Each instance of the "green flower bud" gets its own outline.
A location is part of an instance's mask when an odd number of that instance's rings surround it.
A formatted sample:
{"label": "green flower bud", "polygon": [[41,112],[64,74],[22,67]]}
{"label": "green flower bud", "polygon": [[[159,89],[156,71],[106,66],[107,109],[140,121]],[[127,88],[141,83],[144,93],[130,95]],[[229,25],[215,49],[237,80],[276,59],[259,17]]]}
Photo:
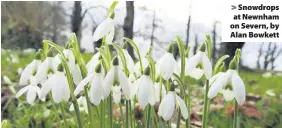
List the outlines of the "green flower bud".
{"label": "green flower bud", "polygon": [[64,70],[62,63],[60,63],[57,67],[57,71],[61,72],[65,71]]}
{"label": "green flower bud", "polygon": [[146,67],[144,71],[144,75],[150,76],[150,67],[148,67],[150,66]]}
{"label": "green flower bud", "polygon": [[37,60],[41,60],[41,53],[38,51],[35,55],[35,59]]}
{"label": "green flower bud", "polygon": [[172,53],[173,53],[173,43],[170,43],[167,49],[167,52]]}
{"label": "green flower bud", "polygon": [[112,63],[114,66],[118,66],[119,65],[119,61],[117,56],[115,56],[112,62]]}
{"label": "green flower bud", "polygon": [[114,19],[115,15],[115,12],[112,12],[109,17],[109,18]]}
{"label": "green flower bud", "polygon": [[123,44],[123,49],[127,49],[128,48],[128,44],[126,43]]}
{"label": "green flower bud", "polygon": [[47,57],[54,57],[52,50],[48,50],[47,53]]}
{"label": "green flower bud", "polygon": [[221,66],[219,68],[219,72],[225,72],[226,70],[224,61]]}
{"label": "green flower bud", "polygon": [[95,68],[95,72],[97,73],[101,73],[102,69],[102,65],[99,63]]}
{"label": "green flower bud", "polygon": [[205,52],[206,50],[206,43],[205,42],[201,44],[200,49],[201,52]]}
{"label": "green flower bud", "polygon": [[238,67],[237,60],[236,62],[236,57],[235,57],[230,61],[229,65],[229,69],[231,69],[236,70]]}

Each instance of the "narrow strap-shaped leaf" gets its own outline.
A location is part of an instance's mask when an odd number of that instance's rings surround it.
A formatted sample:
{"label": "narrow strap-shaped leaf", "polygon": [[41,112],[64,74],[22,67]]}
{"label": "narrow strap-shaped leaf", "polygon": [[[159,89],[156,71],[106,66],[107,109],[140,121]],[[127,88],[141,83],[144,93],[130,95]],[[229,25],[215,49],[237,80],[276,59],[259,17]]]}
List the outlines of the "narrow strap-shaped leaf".
{"label": "narrow strap-shaped leaf", "polygon": [[117,51],[120,57],[123,64],[123,67],[125,72],[127,76],[129,76],[129,72],[127,67],[126,60],[125,56],[122,50],[118,45],[114,44],[112,44]]}
{"label": "narrow strap-shaped leaf", "polygon": [[225,55],[220,58],[218,60],[215,65],[213,75],[215,75],[218,71],[220,66],[225,59],[229,57],[229,55]]}

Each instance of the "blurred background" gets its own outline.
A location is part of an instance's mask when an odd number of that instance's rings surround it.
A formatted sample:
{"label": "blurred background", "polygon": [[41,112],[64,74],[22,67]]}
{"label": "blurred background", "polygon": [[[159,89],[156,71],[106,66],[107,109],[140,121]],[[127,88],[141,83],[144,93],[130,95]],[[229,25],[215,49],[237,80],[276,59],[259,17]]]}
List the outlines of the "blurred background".
{"label": "blurred background", "polygon": [[[167,45],[179,35],[187,46],[191,46],[190,55],[195,54],[201,44],[205,39],[206,34],[212,35],[213,53],[212,59],[213,63],[221,56],[226,54],[233,56],[236,49],[238,48],[242,49],[241,66],[241,75],[244,80],[248,92],[246,105],[242,106],[241,111],[245,116],[242,124],[246,127],[252,126],[265,127],[282,127],[282,89],[282,42],[262,42],[258,43],[250,42],[221,42],[221,12],[222,0],[211,1],[207,0],[195,0],[193,1],[183,1],[179,2],[173,1],[135,1],[119,2],[115,10],[115,33],[114,42],[121,45],[123,36],[133,39],[141,48],[150,45],[153,47],[153,57],[156,61],[163,55],[166,50]],[[76,33],[83,53],[86,61],[90,59],[93,54],[95,48],[100,46],[101,41],[93,42],[92,36],[96,28],[105,18],[107,10],[112,1],[89,1],[61,2],[57,1],[49,2],[12,2],[6,1],[1,3],[1,81],[1,113],[1,117],[9,119],[13,118],[18,119],[10,112],[16,109],[17,104],[17,100],[12,97],[19,88],[17,83],[22,70],[33,59],[35,51],[42,47],[42,39],[48,39],[64,47],[67,40],[67,36],[72,32]],[[209,115],[213,117],[209,123],[213,126],[222,127],[228,127],[228,121],[225,122],[221,120],[231,120],[233,111],[231,104],[225,103],[221,96],[213,101],[211,108],[213,112]],[[203,103],[201,95],[197,92],[204,93],[200,90],[203,83],[200,81],[195,81],[194,92],[193,122],[195,126],[200,125],[200,118],[201,107]],[[128,50],[131,56],[135,58],[132,47],[129,47]],[[225,117],[229,114],[229,118]]]}

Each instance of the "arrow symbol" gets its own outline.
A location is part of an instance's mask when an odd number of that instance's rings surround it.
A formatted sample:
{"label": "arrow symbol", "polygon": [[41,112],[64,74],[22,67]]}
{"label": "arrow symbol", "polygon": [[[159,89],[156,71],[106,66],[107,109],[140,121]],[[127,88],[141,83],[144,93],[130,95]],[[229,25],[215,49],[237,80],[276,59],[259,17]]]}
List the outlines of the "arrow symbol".
{"label": "arrow symbol", "polygon": [[236,8],[236,6],[235,5],[231,5],[231,10],[237,9]]}

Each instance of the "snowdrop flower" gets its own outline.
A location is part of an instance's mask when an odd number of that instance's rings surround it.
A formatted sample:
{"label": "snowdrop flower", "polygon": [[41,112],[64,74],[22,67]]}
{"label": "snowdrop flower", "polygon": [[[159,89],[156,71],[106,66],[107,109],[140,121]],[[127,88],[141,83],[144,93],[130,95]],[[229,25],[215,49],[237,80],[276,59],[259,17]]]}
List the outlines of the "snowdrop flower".
{"label": "snowdrop flower", "polygon": [[147,67],[144,72],[144,75],[141,76],[138,90],[137,94],[138,100],[139,105],[144,109],[149,102],[152,107],[155,104],[156,100],[155,94],[155,90],[153,82],[150,77],[150,67]]}
{"label": "snowdrop flower", "polygon": [[103,81],[103,94],[104,98],[107,98],[112,90],[113,94],[113,97],[114,101],[116,104],[120,102],[121,96],[121,88],[124,95],[127,100],[130,100],[130,83],[124,72],[123,72],[119,66],[119,62],[118,57],[115,57],[112,62],[112,66],[110,70],[105,77]]}
{"label": "snowdrop flower", "polygon": [[20,97],[20,96],[26,92],[27,92],[27,101],[29,104],[33,104],[33,103],[35,99],[37,94],[39,97],[40,92],[40,88],[37,85],[37,83],[34,76],[30,76],[32,77],[29,77],[29,80],[30,84],[24,87],[16,94],[16,98]]}
{"label": "snowdrop flower", "polygon": [[180,109],[182,115],[184,119],[187,119],[188,117],[188,110],[186,106],[184,101],[178,96],[174,90],[172,90],[168,92],[167,95],[165,95],[159,107],[158,114],[160,116],[166,121],[170,120],[172,116],[176,106],[178,106]]}
{"label": "snowdrop flower", "polygon": [[[70,68],[70,71],[72,75],[73,80],[76,86],[77,85],[78,85],[82,79],[81,71],[79,66],[76,62],[75,57],[71,49],[64,49],[63,52],[67,60],[69,68]],[[56,55],[54,59],[55,59],[54,67],[55,66],[56,66],[61,62],[59,53],[58,55]]]}
{"label": "snowdrop flower", "polygon": [[135,95],[136,95],[137,92],[139,87],[140,79],[139,77],[139,79],[135,79],[135,77],[132,73],[131,75],[130,73],[129,80],[131,84],[130,89],[130,99],[133,100]]}
{"label": "snowdrop flower", "polygon": [[12,82],[9,78],[8,76],[3,76],[3,80],[5,84],[11,85],[12,83]]}
{"label": "snowdrop flower", "polygon": [[22,68],[18,68],[17,71],[18,75],[21,75],[23,71],[23,69]]}
{"label": "snowdrop flower", "polygon": [[100,24],[99,24],[94,33],[93,38],[93,39],[95,42],[104,37],[105,37],[105,41],[107,44],[111,44],[113,40],[114,36],[114,33],[115,31],[113,17],[110,17],[106,19]]}
{"label": "snowdrop flower", "polygon": [[31,63],[26,66],[21,75],[19,83],[21,85],[28,85],[29,79],[29,78],[35,74],[38,68],[41,64],[41,57],[40,53],[36,53],[35,58]]}
{"label": "snowdrop flower", "polygon": [[[132,58],[129,54],[126,47],[127,47],[127,44],[123,44],[125,45],[123,49],[122,50],[124,54],[126,61],[127,67],[130,73],[133,73],[134,71],[134,62]],[[120,56],[119,57],[119,63],[122,63]]]}
{"label": "snowdrop flower", "polygon": [[[85,111],[86,114],[88,114],[88,110],[86,98],[82,96],[77,99],[77,100],[79,108],[79,111]],[[69,111],[74,111],[74,106],[72,103],[69,109]]]}
{"label": "snowdrop flower", "polygon": [[38,83],[42,82],[46,80],[48,75],[50,72],[53,73],[56,71],[56,67],[54,66],[58,66],[55,64],[59,62],[53,62],[58,60],[54,60],[53,54],[52,51],[48,51],[47,53],[47,57],[39,67],[35,76],[36,79]]}
{"label": "snowdrop flower", "polygon": [[214,81],[209,90],[208,94],[208,98],[210,98],[210,99],[216,96],[217,93],[221,91],[226,101],[230,101],[235,97],[236,100],[239,105],[243,104],[245,100],[246,94],[245,90],[245,86],[242,79],[241,79],[236,70],[236,63],[233,59],[230,63],[229,68],[225,74],[218,76],[218,78]]}
{"label": "snowdrop flower", "polygon": [[40,99],[45,98],[49,91],[53,92],[52,93],[52,97],[55,103],[59,103],[63,101],[68,101],[70,97],[70,91],[67,79],[64,72],[62,71],[64,70],[62,64],[59,64],[56,72],[47,79],[42,85],[42,87],[40,91],[40,95],[39,97]]}
{"label": "snowdrop flower", "polygon": [[[190,58],[186,61],[186,65],[185,74],[192,77],[196,79],[200,79],[204,73],[207,79],[210,79],[212,75],[212,66],[210,61],[206,54],[206,45],[207,44],[203,43],[200,48],[200,51],[195,55]],[[196,67],[199,65],[201,68]]]}
{"label": "snowdrop flower", "polygon": [[164,80],[168,80],[173,74],[175,70],[175,68],[178,68],[177,63],[173,56],[172,51],[173,46],[172,43],[171,43],[168,48],[167,51],[162,58],[158,61],[156,65],[157,71],[158,74],[162,76]]}
{"label": "snowdrop flower", "polygon": [[86,67],[89,75],[90,74],[94,72],[97,65],[99,64],[100,60],[102,57],[100,53],[101,52],[96,52],[98,53],[95,53],[91,59],[87,64]]}
{"label": "snowdrop flower", "polygon": [[87,83],[91,83],[90,92],[90,100],[93,105],[98,106],[100,102],[103,98],[103,87],[102,89],[103,74],[101,73],[102,69],[101,63],[96,66],[95,72],[94,72],[90,74],[81,81],[78,85],[74,92],[74,95],[77,96],[84,88]]}
{"label": "snowdrop flower", "polygon": [[267,90],[266,93],[267,95],[272,96],[276,96],[274,92],[272,91],[274,90]]}
{"label": "snowdrop flower", "polygon": [[[154,85],[155,91],[156,102],[160,102],[161,99],[160,98],[161,94],[162,96],[162,97],[166,95],[166,91],[164,85],[161,86],[163,87],[161,87],[160,82],[156,82]],[[160,91],[161,88],[161,92]]]}
{"label": "snowdrop flower", "polygon": [[143,59],[142,57],[142,65],[143,69],[141,69],[140,65],[140,61],[139,61],[135,64],[134,69],[135,72],[133,73],[137,76],[135,77],[139,77],[143,74],[141,74],[141,70],[145,70],[145,69],[149,64],[148,60],[144,57]]}

